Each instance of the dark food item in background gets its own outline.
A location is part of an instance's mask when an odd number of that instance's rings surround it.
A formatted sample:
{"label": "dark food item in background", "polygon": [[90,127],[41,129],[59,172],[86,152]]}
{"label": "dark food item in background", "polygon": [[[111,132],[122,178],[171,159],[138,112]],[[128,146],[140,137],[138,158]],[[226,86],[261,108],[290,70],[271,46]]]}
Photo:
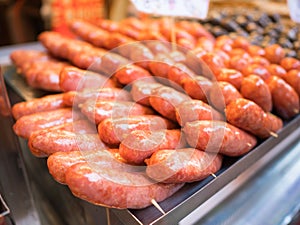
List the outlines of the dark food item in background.
{"label": "dark food item in background", "polygon": [[278,44],[285,48],[286,56],[300,58],[300,46],[299,41],[300,33],[299,29],[294,22],[284,22],[280,15],[278,13],[268,14],[257,9],[235,8],[231,8],[228,9],[224,8],[218,11],[216,10],[211,12],[205,20],[200,21],[208,31],[209,31],[216,37],[224,35],[229,35],[234,38],[237,35],[247,37],[249,41],[253,44],[265,47],[269,45],[277,43]]}

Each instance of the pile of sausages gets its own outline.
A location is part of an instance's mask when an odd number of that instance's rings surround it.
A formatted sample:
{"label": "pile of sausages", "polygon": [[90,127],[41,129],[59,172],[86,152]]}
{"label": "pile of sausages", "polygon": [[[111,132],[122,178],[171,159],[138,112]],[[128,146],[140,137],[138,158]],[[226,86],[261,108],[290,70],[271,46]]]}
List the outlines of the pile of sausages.
{"label": "pile of sausages", "polygon": [[241,36],[233,40],[227,36],[215,38],[196,22],[180,21],[175,24],[175,36],[178,46],[171,43],[171,28],[166,19],[148,19],[144,21],[134,18],[129,18],[117,23],[105,19],[95,26],[82,21],[73,21],[70,26],[80,39],[72,39],[53,32],[43,32],[38,39],[46,47],[46,52],[17,50],[10,55],[18,71],[26,80],[33,87],[55,92],[46,96],[25,102],[16,103],[11,110],[16,121],[13,128],[17,135],[28,140],[29,150],[37,157],[48,157],[47,163],[50,173],[56,181],[67,185],[74,195],[94,204],[117,208],[143,208],[151,205],[152,200],[159,202],[167,198],[181,188],[185,183],[199,181],[218,172],[222,165],[223,156],[236,157],[244,155],[255,147],[259,141],[275,135],[283,126],[283,121],[290,120],[299,114],[300,76],[300,61],[294,58],[285,57],[284,49],[276,44],[263,48],[251,44]]}

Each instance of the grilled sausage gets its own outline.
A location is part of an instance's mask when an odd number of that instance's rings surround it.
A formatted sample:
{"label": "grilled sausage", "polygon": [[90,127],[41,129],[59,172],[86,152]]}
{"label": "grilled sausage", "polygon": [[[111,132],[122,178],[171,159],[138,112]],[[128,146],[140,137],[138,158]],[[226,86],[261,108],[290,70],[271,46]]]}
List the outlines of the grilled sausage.
{"label": "grilled sausage", "polygon": [[196,76],[196,77],[183,80],[182,84],[183,88],[185,91],[191,98],[201,100],[205,102],[208,102],[209,93],[212,86],[212,81],[202,76]]}
{"label": "grilled sausage", "polygon": [[81,119],[83,116],[80,112],[76,111],[74,111],[70,108],[65,108],[61,109],[58,109],[50,111],[43,112],[39,112],[32,114],[23,116],[17,120],[13,127],[14,132],[19,136],[23,138],[28,139],[31,133],[35,131],[43,129],[57,125],[63,124],[63,123],[75,121]]}
{"label": "grilled sausage", "polygon": [[220,153],[229,156],[240,156],[246,153],[252,149],[257,143],[256,138],[253,136],[238,128],[223,121],[202,120],[200,121],[195,121],[186,123],[183,130],[185,134],[187,142],[189,143],[189,145],[203,151],[210,152]]}
{"label": "grilled sausage", "polygon": [[218,81],[220,82],[214,82],[210,90],[209,95],[209,99],[208,103],[216,108],[218,111],[223,112],[226,106],[227,105],[231,102],[238,98],[241,98],[242,96],[239,92],[234,86],[227,82],[223,81]]}
{"label": "grilled sausage", "polygon": [[222,156],[218,154],[211,153],[207,153],[193,148],[185,148],[187,149],[167,150],[161,150],[156,152],[151,156],[149,160],[146,160],[147,166],[146,172],[149,177],[157,181],[165,183],[175,183],[192,182],[201,180],[207,177],[216,172],[221,168],[222,160]]}
{"label": "grilled sausage", "polygon": [[56,152],[84,151],[88,151],[108,148],[99,138],[98,134],[77,134],[73,132],[62,130],[54,130],[51,132],[44,132],[34,133],[29,137],[28,144],[29,148],[33,155],[37,157],[46,157]]}
{"label": "grilled sausage", "polygon": [[16,120],[25,115],[27,115],[39,112],[48,111],[63,108],[67,106],[65,106],[63,101],[64,93],[60,94],[58,94],[48,95],[43,97],[30,100],[29,101],[16,103],[12,108],[12,112],[13,116]]}
{"label": "grilled sausage", "polygon": [[98,73],[86,70],[82,70],[75,67],[65,67],[61,70],[59,78],[59,83],[61,90],[65,92],[72,91],[78,91],[82,90],[86,88],[95,88],[110,87],[108,88],[114,87],[118,87],[118,84],[113,80]]}
{"label": "grilled sausage", "polygon": [[153,110],[147,107],[141,105],[137,103],[126,101],[102,101],[88,100],[80,106],[81,110],[81,111],[88,119],[96,124],[98,124],[104,120],[105,119],[110,118],[114,118],[130,116],[139,115],[154,114]]}
{"label": "grilled sausage", "polygon": [[256,75],[250,75],[248,76],[243,79],[240,91],[243,97],[253,101],[261,107],[264,111],[269,112],[272,110],[272,96],[268,86],[264,81],[263,79]]}
{"label": "grilled sausage", "polygon": [[185,101],[190,100],[189,96],[175,90],[175,89],[166,86],[162,86],[157,88],[152,91],[152,95],[149,97],[149,101],[152,107],[163,116],[173,121],[177,121],[176,119],[176,115],[175,110],[176,106]]}
{"label": "grilled sausage", "polygon": [[168,120],[163,118],[159,116],[151,115],[144,115],[142,116],[133,116],[117,118],[113,119],[114,118],[109,118],[102,121],[98,126],[98,131],[100,139],[106,143],[110,145],[115,146],[119,145],[122,140],[128,136],[131,131],[136,130],[152,130],[167,129],[171,129],[176,127],[176,125]]}
{"label": "grilled sausage", "polygon": [[122,157],[127,161],[134,164],[142,164],[146,158],[150,157],[153,153],[159,150],[164,149],[171,149],[182,148],[186,146],[185,138],[183,138],[180,130],[175,129],[173,130],[159,130],[155,131],[147,130],[135,130],[130,133],[121,143],[119,147],[119,152]]}
{"label": "grilled sausage", "polygon": [[240,98],[233,101],[227,105],[225,110],[227,121],[233,125],[237,127],[247,131],[257,136],[258,137],[263,139],[271,136],[272,133],[276,133],[283,127],[283,123],[280,118],[270,113],[265,113],[262,108],[252,101]]}
{"label": "grilled sausage", "polygon": [[104,161],[110,160],[113,164],[114,168],[119,166],[120,168],[124,167],[124,160],[119,157],[118,153],[118,149],[97,149],[99,150],[87,151],[82,151],[60,152],[56,152],[49,156],[47,160],[47,164],[49,172],[56,181],[62,184],[66,184],[65,177],[66,171],[73,165],[83,162],[90,162],[91,160],[96,161],[96,160],[100,161]]}
{"label": "grilled sausage", "polygon": [[177,104],[176,110],[176,114],[177,122],[182,126],[183,126],[188,122],[199,120],[224,120],[224,116],[214,109],[209,105],[200,100],[188,100],[190,101],[185,101],[178,105]]}
{"label": "grilled sausage", "polygon": [[80,104],[88,100],[92,100],[96,101],[105,100],[109,101],[111,100],[128,101],[132,100],[131,96],[128,91],[125,90],[120,88],[102,88],[100,89],[86,89],[80,92],[72,91],[65,93],[64,98],[63,96],[64,103],[65,105],[70,106],[76,106],[76,107]]}
{"label": "grilled sausage", "polygon": [[161,84],[156,82],[152,82],[152,79],[148,80],[149,79],[142,79],[133,82],[132,87],[130,93],[134,101],[138,103],[142,104],[146,106],[150,106],[149,98],[152,94],[152,91],[156,88],[160,87],[161,85]]}
{"label": "grilled sausage", "polygon": [[286,82],[282,79],[276,76],[271,76],[270,78],[266,80],[266,82],[270,90],[272,97],[273,105],[276,111],[281,117],[285,119],[289,119],[299,113],[299,97],[295,90]]}
{"label": "grilled sausage", "polygon": [[70,167],[66,173],[66,183],[74,195],[93,204],[122,209],[129,208],[144,208],[152,204],[151,202],[152,198],[158,202],[162,201],[173,194],[181,188],[184,184],[167,184],[155,183],[144,174],[138,173],[132,173],[119,169],[111,169],[111,162],[104,162],[102,166],[98,166],[97,171],[87,163],[79,163]]}
{"label": "grilled sausage", "polygon": [[[152,75],[146,70],[142,68],[135,65],[126,65],[115,72],[114,75],[120,84],[127,85],[132,83],[137,80],[147,78],[147,79],[151,79]],[[153,80],[154,82],[154,79]]]}

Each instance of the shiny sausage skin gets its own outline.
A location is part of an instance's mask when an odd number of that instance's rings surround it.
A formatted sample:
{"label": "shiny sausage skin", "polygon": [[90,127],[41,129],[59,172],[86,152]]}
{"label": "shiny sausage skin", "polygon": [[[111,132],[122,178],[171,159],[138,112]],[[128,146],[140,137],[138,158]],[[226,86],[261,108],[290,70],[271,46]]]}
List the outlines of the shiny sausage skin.
{"label": "shiny sausage skin", "polygon": [[130,93],[134,101],[141,104],[146,106],[150,106],[149,98],[152,94],[152,91],[156,88],[160,87],[161,85],[161,84],[156,82],[152,82],[152,79],[148,80],[149,79],[142,79],[133,82],[132,87]]}
{"label": "shiny sausage skin", "polygon": [[109,118],[102,121],[98,126],[98,131],[100,139],[106,143],[110,145],[115,146],[119,145],[122,140],[128,136],[131,131],[136,130],[152,130],[167,129],[171,129],[176,127],[176,125],[170,121],[159,116],[151,115],[144,115],[140,116],[133,116],[117,118],[113,119],[114,118]]}
{"label": "shiny sausage skin", "polygon": [[300,60],[299,60],[295,58],[290,57],[286,57],[284,58],[280,61],[280,65],[287,71],[289,71],[295,69],[300,70]]}
{"label": "shiny sausage skin", "polygon": [[177,121],[176,119],[176,115],[175,110],[176,106],[183,102],[191,99],[189,96],[177,91],[174,89],[169,87],[163,86],[157,88],[153,90],[152,94],[149,99],[149,101],[152,107],[163,116],[173,121]]}
{"label": "shiny sausage skin", "polygon": [[[154,60],[149,62],[149,68],[153,75],[163,78],[168,79],[168,73],[170,69],[170,68],[175,62],[168,54],[160,53],[155,56]],[[164,82],[166,82],[165,80]]]}
{"label": "shiny sausage skin", "polygon": [[210,90],[209,95],[209,99],[208,103],[213,106],[219,111],[223,112],[226,106],[227,105],[231,102],[238,98],[241,98],[242,96],[240,93],[234,86],[227,82],[223,81],[218,81],[220,82],[214,82]]}
{"label": "shiny sausage skin", "polygon": [[[95,170],[86,163],[79,163],[70,167],[66,173],[66,182],[72,193],[76,196],[93,204],[114,208],[124,209],[129,208],[144,208],[151,205],[151,200],[153,199],[159,202],[163,201],[181,188],[184,184],[169,184],[153,183],[145,174],[137,173],[132,173],[119,169],[111,170],[111,163],[107,162],[106,164]],[[115,180],[111,180],[111,176],[115,178]]]}
{"label": "shiny sausage skin", "polygon": [[[47,164],[49,172],[56,181],[62,184],[66,184],[65,177],[66,171],[73,165],[83,162],[88,162],[92,160],[94,161],[98,160],[98,161],[102,160],[103,161],[111,160],[115,167],[123,167],[124,160],[118,156],[118,149],[97,149],[99,150],[85,151],[57,152],[50,155],[47,160]],[[111,159],[115,159],[114,161]]]}
{"label": "shiny sausage skin", "polygon": [[19,102],[12,106],[12,112],[13,116],[16,120],[25,115],[27,115],[39,112],[48,111],[56,109],[58,109],[66,107],[63,101],[64,93],[60,93],[62,94],[57,94],[49,95],[39,98],[34,99],[24,102]]}
{"label": "shiny sausage skin", "polygon": [[200,100],[188,100],[190,101],[185,101],[178,105],[177,104],[176,110],[176,114],[177,122],[182,126],[183,126],[188,122],[194,121],[197,120],[223,120],[225,119],[223,115],[214,109],[209,105]]}
{"label": "shiny sausage skin", "polygon": [[217,80],[220,81],[225,81],[231,84],[238,90],[240,89],[243,78],[243,77],[242,73],[236,70],[232,69],[222,68],[220,71],[220,72],[216,77]]}
{"label": "shiny sausage skin", "polygon": [[79,20],[76,20],[72,22],[71,21],[70,26],[71,30],[77,35],[81,37],[84,40],[98,47],[104,47],[105,43],[104,45],[106,39],[109,38],[110,33],[107,31],[95,25],[93,25],[87,22]]}
{"label": "shiny sausage skin", "polygon": [[272,63],[279,64],[281,60],[285,57],[285,51],[280,45],[276,44],[273,44],[268,46],[264,48],[265,52],[265,58],[266,58]]}
{"label": "shiny sausage skin", "polygon": [[208,100],[209,93],[213,83],[208,79],[202,76],[196,76],[196,77],[183,80],[182,83],[183,88],[185,91],[191,98],[201,100],[205,102],[209,101]]}
{"label": "shiny sausage skin", "polygon": [[28,143],[29,148],[32,154],[38,157],[46,157],[56,152],[84,151],[87,151],[99,149],[105,149],[106,145],[100,140],[98,134],[77,134],[73,132],[62,130],[53,130],[52,132],[32,134],[29,138]]}
{"label": "shiny sausage skin", "polygon": [[167,150],[161,150],[156,152],[151,156],[149,160],[146,160],[147,166],[146,172],[149,177],[157,181],[165,183],[175,183],[192,182],[201,180],[217,172],[221,168],[222,160],[222,156],[218,154],[212,153],[208,153],[192,148],[185,148],[187,149]]}
{"label": "shiny sausage skin", "polygon": [[69,65],[68,63],[56,61],[44,61],[40,62],[39,61],[35,62],[31,62],[29,68],[23,71],[27,84],[32,87],[49,91],[53,91],[57,92],[62,90],[61,89],[59,85],[59,75],[61,71],[64,67]]}
{"label": "shiny sausage skin", "polygon": [[130,60],[129,60],[122,56],[118,54],[111,52],[109,52],[101,57],[101,62],[100,66],[102,71],[109,76],[111,76],[121,68],[126,65],[130,64]]}
{"label": "shiny sausage skin", "polygon": [[40,61],[38,62],[44,61],[53,60],[53,56],[52,58],[48,53],[44,51],[34,50],[15,50],[10,54],[10,58],[15,66],[17,67],[17,72],[23,75],[24,69],[26,69],[31,62],[36,61],[34,62]]}
{"label": "shiny sausage skin", "polygon": [[187,142],[189,143],[189,145],[203,151],[210,152],[220,153],[229,156],[240,156],[250,151],[258,143],[255,137],[238,128],[223,121],[200,120],[202,121],[198,121],[190,122],[186,123],[183,130],[185,134]]}
{"label": "shiny sausage skin", "polygon": [[24,117],[19,118],[13,126],[13,129],[16,134],[17,135],[23,138],[28,139],[31,133],[35,131],[43,129],[57,125],[63,124],[63,123],[75,121],[82,118],[83,116],[80,112],[76,111],[74,111],[70,108],[64,108],[62,109],[58,109],[50,111],[42,112],[38,112],[33,114],[22,116]]}
{"label": "shiny sausage skin", "polygon": [[297,92],[298,96],[300,96],[300,70],[293,69],[287,72],[286,76],[282,77],[289,85],[293,87],[296,92]]}
{"label": "shiny sausage skin", "polygon": [[240,91],[243,97],[253,101],[257,104],[266,112],[270,112],[272,109],[272,96],[268,86],[264,81],[263,79],[256,75],[250,75],[248,76],[243,79]]}
{"label": "shiny sausage skin", "polygon": [[154,56],[150,49],[145,45],[140,42],[133,42],[121,46],[117,48],[118,53],[123,56],[129,59],[137,65],[145,69],[148,69],[148,65],[149,61],[153,61],[154,60]]}
{"label": "shiny sausage skin", "polygon": [[120,88],[102,88],[100,89],[86,89],[82,91],[78,92],[76,91],[72,91],[65,93],[63,100],[64,100],[64,104],[68,106],[76,106],[76,107],[80,104],[88,100],[92,100],[96,101],[105,100],[109,101],[112,100],[127,101],[131,101],[132,99],[130,93]]}
{"label": "shiny sausage skin", "polygon": [[295,90],[287,83],[282,79],[276,76],[271,76],[270,78],[266,80],[266,82],[269,88],[272,95],[273,106],[278,114],[280,116],[285,119],[290,119],[299,113],[299,97]]}
{"label": "shiny sausage skin", "polygon": [[271,136],[271,132],[275,133],[279,131],[283,126],[282,120],[278,117],[269,113],[265,113],[262,108],[252,101],[243,98],[239,98],[227,105],[225,110],[227,121],[231,124],[235,126],[244,130],[248,131],[258,137],[264,139]]}
{"label": "shiny sausage skin", "polygon": [[178,87],[180,90],[185,79],[193,78],[197,75],[185,65],[181,63],[175,63],[174,65],[170,67],[168,72],[167,77],[170,81],[172,86],[177,89]]}
{"label": "shiny sausage skin", "polygon": [[65,174],[68,168],[76,164],[81,162],[85,162],[84,156],[82,155],[81,151],[73,151],[69,152],[58,152],[54,153],[48,157],[47,162],[47,164],[49,172],[56,181],[62,184],[65,184]]}
{"label": "shiny sausage skin", "polygon": [[141,105],[137,103],[126,101],[102,101],[88,100],[80,106],[81,110],[81,111],[88,119],[96,124],[98,124],[104,120],[105,119],[110,118],[114,118],[130,116],[139,115],[154,114],[154,111],[150,108]]}
{"label": "shiny sausage skin", "polygon": [[247,66],[242,70],[242,72],[244,76],[248,76],[254,74],[260,77],[264,80],[268,79],[271,75],[267,68],[263,66],[256,64],[251,64]]}
{"label": "shiny sausage skin", "polygon": [[43,135],[44,133],[48,133],[59,130],[62,131],[67,131],[72,132],[78,134],[93,134],[97,133],[96,125],[85,119],[81,119],[74,121],[60,124],[58,125],[52,126],[48,128],[43,129],[32,132],[33,133],[29,136],[36,135]]}
{"label": "shiny sausage skin", "polygon": [[69,66],[63,68],[60,73],[59,79],[59,83],[60,87],[64,92],[73,91],[77,90],[78,91],[82,90],[86,88],[91,88],[114,87],[118,87],[118,84],[113,80],[98,73],[93,72],[76,68],[76,67]]}
{"label": "shiny sausage skin", "polygon": [[[114,75],[120,84],[127,85],[137,80],[146,78],[150,79],[152,76],[148,71],[140,67],[130,64],[132,65],[127,65],[123,67],[122,67],[114,73]],[[154,79],[153,80],[154,82]]]}
{"label": "shiny sausage skin", "polygon": [[145,130],[135,130],[130,133],[121,143],[119,147],[119,152],[122,157],[127,161],[134,164],[143,164],[144,160],[149,157],[155,152],[162,149],[171,149],[182,148],[186,146],[185,140],[182,136],[181,130],[175,129],[173,130],[159,130],[155,131]]}

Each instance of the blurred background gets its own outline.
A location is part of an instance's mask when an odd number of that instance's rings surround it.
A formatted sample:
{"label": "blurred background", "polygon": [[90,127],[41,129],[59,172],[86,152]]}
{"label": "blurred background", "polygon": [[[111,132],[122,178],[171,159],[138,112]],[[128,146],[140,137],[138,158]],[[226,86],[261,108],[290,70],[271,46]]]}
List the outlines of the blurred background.
{"label": "blurred background", "polygon": [[[128,16],[135,14],[135,11],[129,0],[52,0],[0,0],[0,46],[15,44],[26,42],[36,41],[37,35],[44,30],[56,30],[62,32],[66,32],[67,22],[73,18],[79,19],[78,18],[90,21],[95,21],[102,18],[107,18],[118,21]],[[276,12],[284,15],[287,11],[286,0],[260,1],[256,0],[252,1],[248,0],[233,0],[229,1],[219,0],[210,0],[210,13],[212,9],[222,11],[223,8],[236,5],[248,8],[249,6],[255,8],[262,8],[266,12]],[[272,2],[271,7],[265,7],[265,2]]]}

